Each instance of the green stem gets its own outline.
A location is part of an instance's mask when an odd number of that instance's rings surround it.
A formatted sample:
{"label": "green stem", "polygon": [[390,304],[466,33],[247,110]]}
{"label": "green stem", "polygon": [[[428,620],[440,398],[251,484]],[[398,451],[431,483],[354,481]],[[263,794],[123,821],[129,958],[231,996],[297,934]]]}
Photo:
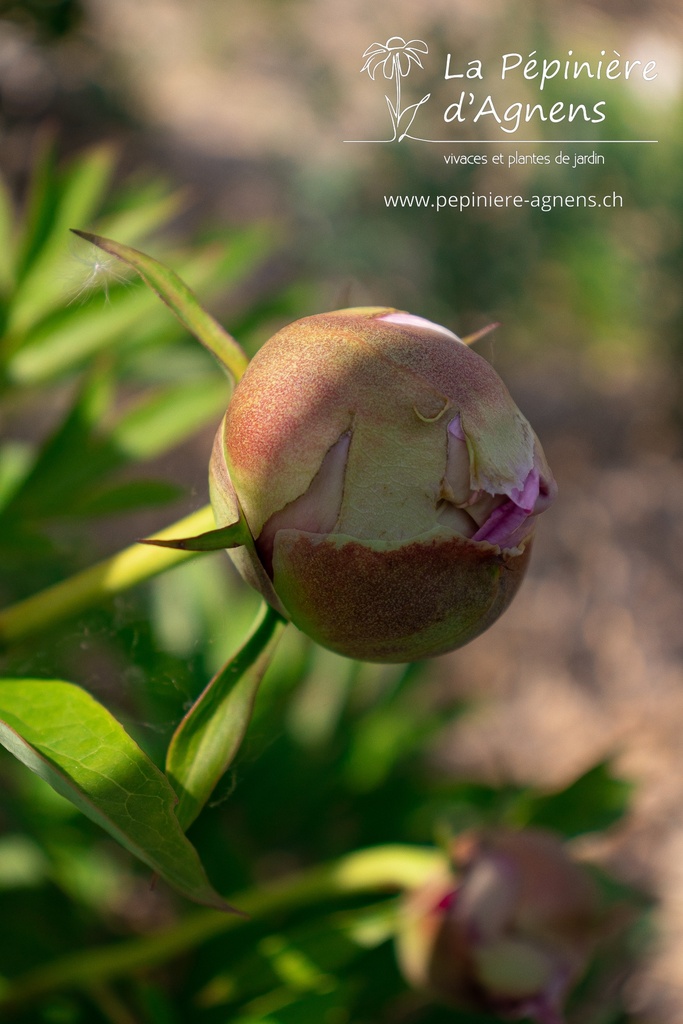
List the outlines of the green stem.
{"label": "green stem", "polygon": [[279,881],[235,895],[232,902],[248,915],[248,919],[215,911],[195,912],[164,932],[98,949],[71,954],[29,972],[6,985],[0,994],[0,1005],[16,1006],[58,989],[88,987],[105,983],[117,977],[167,962],[219,934],[276,913],[352,894],[390,890],[413,889],[445,865],[443,854],[432,848],[391,845],[355,852],[330,865],[323,865]]}
{"label": "green stem", "polygon": [[89,988],[90,996],[104,1017],[109,1020],[111,1024],[136,1024],[136,1020],[117,994],[106,986],[94,985]]}
{"label": "green stem", "polygon": [[[25,640],[42,631],[182,562],[198,555],[194,552],[136,544],[12,606],[0,611],[0,646],[4,647]],[[160,539],[191,535],[212,529],[215,525],[211,509],[208,505],[153,536]]]}

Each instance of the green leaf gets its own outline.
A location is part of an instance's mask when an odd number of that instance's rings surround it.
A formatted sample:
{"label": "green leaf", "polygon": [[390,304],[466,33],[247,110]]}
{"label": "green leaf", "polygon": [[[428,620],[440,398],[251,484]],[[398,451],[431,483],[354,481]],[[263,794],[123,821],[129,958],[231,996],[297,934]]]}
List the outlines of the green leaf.
{"label": "green leaf", "polygon": [[125,458],[105,437],[98,434],[97,427],[107,412],[111,402],[111,382],[106,374],[93,374],[85,383],[64,420],[44,443],[30,470],[8,503],[5,514],[13,520],[33,521],[49,516],[67,516],[85,494],[91,492],[95,484],[125,462]]}
{"label": "green leaf", "polygon": [[153,181],[143,186],[139,183],[131,183],[133,191],[125,196],[127,206],[97,220],[98,231],[111,235],[127,238],[134,242],[141,240],[171,220],[186,204],[186,196],[183,190],[159,193],[159,183]]}
{"label": "green leaf", "polygon": [[70,511],[73,515],[90,517],[124,513],[138,509],[164,505],[176,500],[185,493],[182,487],[164,480],[131,480],[125,482],[96,487],[90,492],[84,493]]}
{"label": "green leaf", "polygon": [[[147,290],[134,287],[129,283],[111,285],[109,304],[105,304],[101,295],[95,296],[83,306],[76,303],[67,306],[68,296],[64,290],[62,308],[37,324],[21,341],[21,345],[10,355],[7,371],[12,380],[22,384],[44,382],[82,362],[113,343],[143,345],[159,334],[166,336],[178,333],[175,326]],[[213,250],[192,253],[180,260],[183,275],[197,287],[210,287],[221,275],[222,261],[220,252]],[[78,291],[83,289],[82,277],[74,282]]]}
{"label": "green leaf", "polygon": [[[47,518],[99,515],[168,502],[178,497],[183,491],[172,484],[155,481],[119,481],[113,478],[127,462],[157,456],[183,440],[210,420],[215,420],[227,402],[225,378],[221,376],[163,389],[144,396],[111,427],[108,422],[111,399],[111,380],[105,369],[100,373],[90,375],[63,422],[46,442],[32,464],[26,463],[23,474],[10,475],[6,500],[0,504],[5,522],[42,522]],[[0,449],[0,500],[3,492],[3,457]]]}
{"label": "green leaf", "polygon": [[56,183],[55,154],[51,132],[43,132],[39,137],[33,158],[27,195],[19,224],[20,228],[17,258],[17,276],[21,279],[43,244],[51,223],[57,202]]}
{"label": "green leaf", "polygon": [[16,242],[14,232],[14,219],[12,201],[8,190],[4,182],[0,179],[0,294],[8,295],[13,285],[15,277],[15,264]]}
{"label": "green leaf", "polygon": [[[137,288],[132,280],[121,284],[113,273],[105,269],[99,281],[88,260],[74,252],[63,267],[74,274],[60,272],[63,302],[60,309],[43,318],[19,338],[8,338],[4,344],[8,375],[13,382],[21,384],[42,383],[73,369],[98,352],[115,344],[117,353],[179,335],[178,328],[148,290]],[[251,271],[266,249],[265,233],[252,230],[231,238],[229,245],[221,242],[175,257],[178,273],[196,290],[206,292],[231,286]],[[106,285],[109,302],[104,301],[102,282]],[[87,299],[89,278],[92,286],[92,293]],[[89,243],[82,248],[95,252]],[[111,262],[122,266],[113,256]]]}
{"label": "green leaf", "polygon": [[171,741],[167,756],[166,771],[180,797],[177,815],[184,828],[189,827],[206,803],[217,783],[233,759],[245,735],[260,682],[269,664],[285,624],[280,615],[268,606],[264,606],[248,639],[239,651],[215,676],[181,722]]}
{"label": "green leaf", "polygon": [[159,389],[147,395],[124,413],[116,425],[112,428],[110,436],[117,449],[138,460],[155,457],[208,423],[219,418],[225,410],[229,398],[225,378],[217,375],[216,379],[201,379]]}
{"label": "green leaf", "polygon": [[167,779],[128,735],[118,721],[87,692],[69,682],[35,679],[2,679],[0,683],[0,743],[24,764],[48,783],[187,898],[224,910],[233,910],[210,885],[196,851],[184,835],[174,811],[176,796]]}
{"label": "green leaf", "polygon": [[[83,362],[135,329],[136,338],[161,325],[161,319],[152,307],[147,293],[133,289],[121,295],[122,288],[118,285],[115,296],[112,288],[110,306],[93,302],[85,306],[70,306],[43,321],[22,340],[22,345],[10,355],[7,364],[7,375],[15,384],[24,385],[46,382]],[[69,301],[65,292],[64,303]],[[149,323],[150,314],[154,322]]]}
{"label": "green leaf", "polygon": [[247,356],[232,336],[209,314],[201,306],[196,296],[175,273],[154,259],[139,251],[106,238],[72,228],[74,233],[121,260],[136,270],[148,286],[158,294],[184,326],[212,353],[236,380],[241,377],[248,364]]}
{"label": "green leaf", "polygon": [[115,156],[111,146],[102,146],[87,153],[72,164],[58,190],[56,202],[51,212],[51,222],[43,237],[42,242],[15,294],[8,320],[8,333],[20,335],[32,325],[37,323],[49,310],[62,303],[63,291],[60,263],[68,251],[68,228],[73,222],[89,223],[101,202],[112,174]]}
{"label": "green leaf", "polygon": [[34,457],[33,447],[26,443],[9,441],[0,447],[0,513],[10,501],[19,488],[30,471]]}
{"label": "green leaf", "polygon": [[522,804],[525,809],[524,824],[553,829],[568,837],[605,829],[614,824],[627,812],[633,789],[631,783],[612,777],[608,764],[603,763],[594,767],[561,792],[539,796],[530,796],[527,803],[523,799]]}

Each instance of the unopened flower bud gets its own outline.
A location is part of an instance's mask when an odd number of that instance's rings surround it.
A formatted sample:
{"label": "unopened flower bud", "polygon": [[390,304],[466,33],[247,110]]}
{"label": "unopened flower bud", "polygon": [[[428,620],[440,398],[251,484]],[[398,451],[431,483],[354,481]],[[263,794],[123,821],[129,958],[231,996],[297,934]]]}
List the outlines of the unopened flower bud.
{"label": "unopened flower bud", "polygon": [[407,661],[451,651],[484,631],[507,607],[521,582],[528,560],[535,516],[551,503],[556,489],[538,440],[493,368],[449,330],[413,315],[385,308],[359,308],[312,316],[282,329],[257,353],[237,387],[217,437],[211,468],[212,501],[219,527],[243,514],[254,543],[231,554],[242,573],[279,612],[324,646],[350,657],[380,661]]}
{"label": "unopened flower bud", "polygon": [[540,1024],[562,1024],[562,1011],[566,996],[585,969],[594,944],[604,924],[598,889],[584,868],[573,862],[555,835],[532,829],[519,832],[498,831],[485,836],[466,836],[454,846],[454,870],[433,878],[406,898],[397,939],[398,960],[408,981],[415,987],[428,992],[444,1003],[494,1012],[511,1019],[529,1018]]}

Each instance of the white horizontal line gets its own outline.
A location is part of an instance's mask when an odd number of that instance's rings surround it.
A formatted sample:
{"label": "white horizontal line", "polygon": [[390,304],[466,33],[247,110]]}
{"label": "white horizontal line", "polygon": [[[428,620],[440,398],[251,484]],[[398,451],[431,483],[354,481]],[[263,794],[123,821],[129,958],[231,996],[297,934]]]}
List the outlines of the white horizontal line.
{"label": "white horizontal line", "polygon": [[[597,146],[607,144],[651,144],[660,142],[654,139],[632,140],[625,140],[621,139],[609,140],[602,139],[598,140],[569,139],[557,140],[535,139],[506,139],[486,140],[474,139],[440,140],[416,139],[411,138],[410,141],[433,143],[453,146],[463,144],[479,145],[484,144],[524,144],[547,145],[568,144]],[[349,143],[387,143],[391,140],[343,140]]]}

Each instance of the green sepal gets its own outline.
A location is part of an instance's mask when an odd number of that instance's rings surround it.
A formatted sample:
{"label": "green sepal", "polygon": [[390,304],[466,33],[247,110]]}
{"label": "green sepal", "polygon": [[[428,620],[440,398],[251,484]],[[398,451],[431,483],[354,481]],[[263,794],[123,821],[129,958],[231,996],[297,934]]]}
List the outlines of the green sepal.
{"label": "green sepal", "polygon": [[166,772],[179,798],[176,815],[182,827],[186,830],[204,807],[216,785],[235,757],[250,721],[257,692],[262,678],[269,665],[286,622],[274,609],[264,603],[249,637],[233,657],[214,677],[180,723],[171,740],[166,759]]}
{"label": "green sepal", "polygon": [[249,542],[249,531],[244,520],[240,518],[237,522],[201,534],[193,537],[168,539],[152,538],[140,539],[139,543],[156,546],[189,551],[214,551],[241,546]]}
{"label": "green sepal", "polygon": [[177,318],[219,361],[235,381],[239,380],[248,365],[248,358],[236,340],[208,313],[203,309],[194,293],[173,271],[151,257],[135,249],[98,235],[76,229],[71,229],[75,234],[115,257],[134,269],[148,286],[154,291],[171,310]]}
{"label": "green sepal", "polygon": [[500,326],[500,322],[494,322],[460,339],[462,343],[469,346],[472,345],[496,329]]}

